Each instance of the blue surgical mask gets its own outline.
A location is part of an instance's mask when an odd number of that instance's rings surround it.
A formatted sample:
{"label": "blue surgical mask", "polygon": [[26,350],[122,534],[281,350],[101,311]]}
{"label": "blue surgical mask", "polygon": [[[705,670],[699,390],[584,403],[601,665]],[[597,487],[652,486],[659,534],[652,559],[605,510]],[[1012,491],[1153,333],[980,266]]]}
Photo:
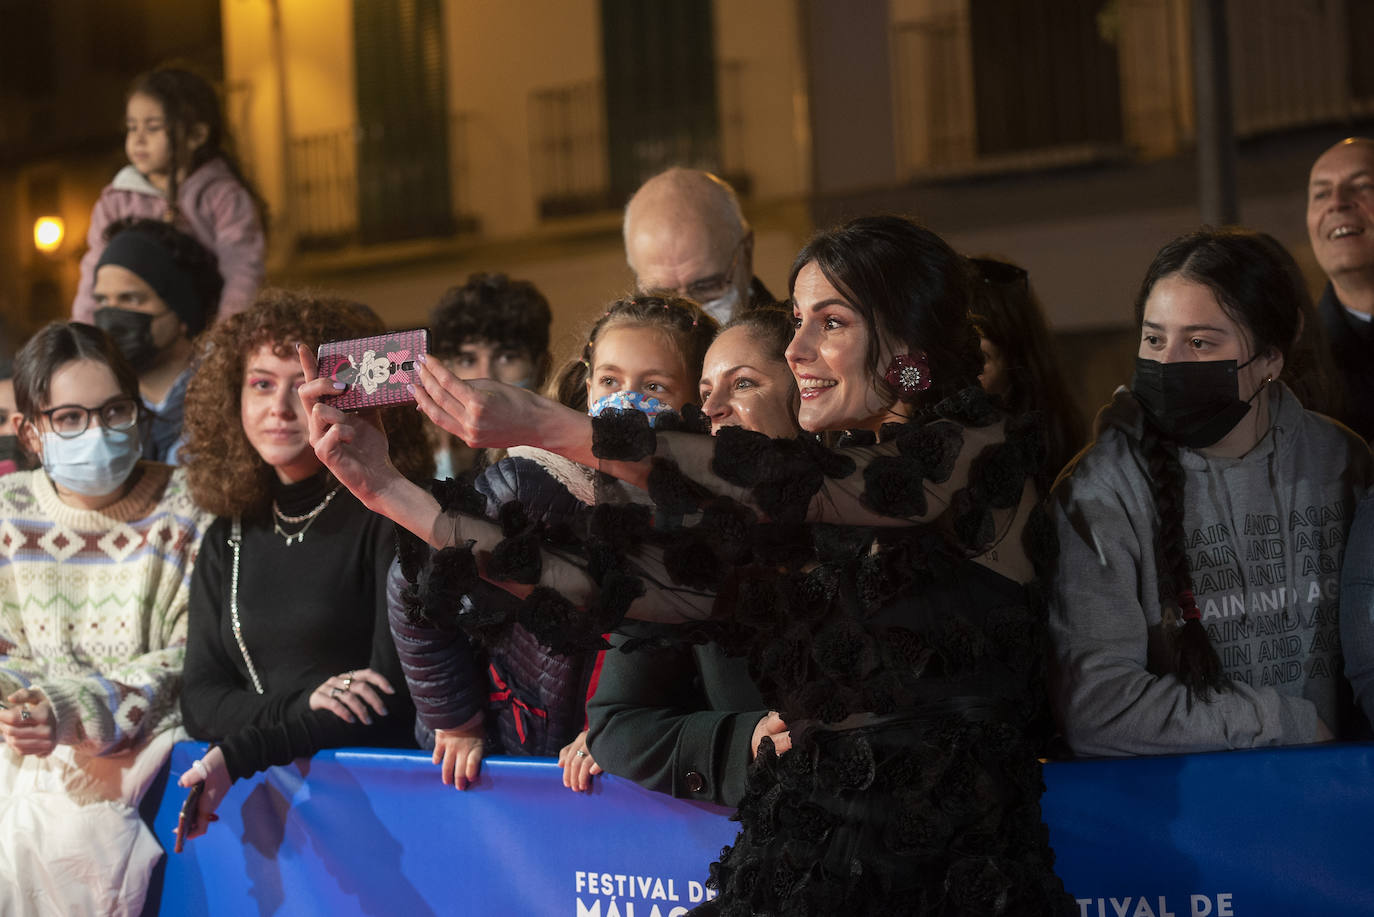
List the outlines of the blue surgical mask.
{"label": "blue surgical mask", "polygon": [[51,431],[42,434],[43,453],[42,460],[44,469],[54,483],[82,496],[97,497],[112,494],[125,482],[140,458],[141,451],[137,426],[125,431],[108,430],[94,421],[82,434],[72,438],[64,438]]}

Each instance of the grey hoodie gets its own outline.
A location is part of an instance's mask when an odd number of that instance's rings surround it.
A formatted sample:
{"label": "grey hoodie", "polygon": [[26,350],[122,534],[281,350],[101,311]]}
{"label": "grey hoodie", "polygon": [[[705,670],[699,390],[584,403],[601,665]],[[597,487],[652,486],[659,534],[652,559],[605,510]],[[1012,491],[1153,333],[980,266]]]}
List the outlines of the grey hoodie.
{"label": "grey hoodie", "polygon": [[1185,480],[1183,529],[1193,588],[1210,639],[1234,688],[1188,706],[1185,686],[1171,673],[1159,602],[1155,540],[1157,517],[1140,445],[1144,421],[1136,400],[1122,388],[1098,417],[1098,438],[1074,463],[1054,488],[1051,502],[1061,549],[1051,602],[1051,698],[1064,735],[1076,754],[1093,755],[1181,753],[1312,742],[1318,735],[1318,718],[1339,732],[1338,701],[1342,676],[1338,619],[1340,566],[1354,508],[1374,478],[1368,447],[1348,429],[1303,408],[1287,388],[1277,383],[1270,390],[1271,431],[1242,459],[1210,457],[1194,449],[1179,449]]}

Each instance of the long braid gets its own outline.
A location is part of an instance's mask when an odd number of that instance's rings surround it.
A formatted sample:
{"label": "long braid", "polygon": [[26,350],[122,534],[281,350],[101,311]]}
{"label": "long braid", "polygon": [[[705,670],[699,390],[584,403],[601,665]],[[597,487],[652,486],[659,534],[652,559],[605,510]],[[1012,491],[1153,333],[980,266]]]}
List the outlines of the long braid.
{"label": "long braid", "polygon": [[[1176,447],[1160,439],[1147,425],[1142,445],[1159,523],[1155,548],[1158,560],[1159,599],[1174,672],[1187,689],[1189,706],[1195,698],[1207,703],[1212,692],[1230,689],[1221,661],[1201,621],[1201,614],[1194,596],[1185,545],[1183,514],[1185,495],[1185,478]],[[1170,631],[1168,611],[1177,608],[1182,618],[1182,625]]]}

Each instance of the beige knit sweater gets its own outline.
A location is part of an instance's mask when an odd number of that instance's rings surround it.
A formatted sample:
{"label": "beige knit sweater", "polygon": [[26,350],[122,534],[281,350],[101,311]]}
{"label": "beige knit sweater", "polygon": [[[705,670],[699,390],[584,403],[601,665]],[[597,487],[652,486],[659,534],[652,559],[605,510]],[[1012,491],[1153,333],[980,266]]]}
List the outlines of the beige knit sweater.
{"label": "beige knit sweater", "polygon": [[99,511],[82,510],[63,503],[42,469],[0,476],[0,690],[5,696],[26,685],[43,690],[54,709],[58,743],[73,745],[90,754],[109,754],[127,749],[180,722],[178,699],[186,633],[190,574],[202,534],[213,518],[193,505],[183,470],[146,462],[138,467],[139,480],[124,499]]}

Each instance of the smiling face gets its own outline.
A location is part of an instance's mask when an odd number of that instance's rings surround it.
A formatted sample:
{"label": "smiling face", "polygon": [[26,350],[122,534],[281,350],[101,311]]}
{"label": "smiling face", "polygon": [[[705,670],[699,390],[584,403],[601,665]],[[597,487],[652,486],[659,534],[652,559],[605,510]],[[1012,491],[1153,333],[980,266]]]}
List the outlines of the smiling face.
{"label": "smiling face", "polygon": [[1311,168],[1308,191],[1307,227],[1314,254],[1323,271],[1338,283],[1342,274],[1374,270],[1374,143],[1365,140],[1341,143],[1324,153]]}
{"label": "smiling face", "polygon": [[[870,364],[869,345],[873,330],[858,310],[828,280],[815,262],[808,263],[798,272],[793,291],[796,333],[785,354],[800,391],[799,421],[802,428],[812,432],[863,428],[876,430],[887,419],[894,400],[879,387],[874,367]],[[878,366],[886,367],[896,351],[890,344],[880,346]]]}
{"label": "smiling face", "polygon": [[307,422],[297,390],[306,380],[297,359],[278,356],[271,344],[264,344],[249,354],[246,360],[241,399],[241,421],[248,441],[268,465],[272,466],[283,483],[300,481],[315,473],[322,466],[309,444]]}
{"label": "smiling face", "polygon": [[724,426],[738,426],[776,438],[790,438],[797,433],[798,390],[787,363],[770,357],[755,335],[746,327],[735,327],[720,334],[711,345],[706,355],[699,387],[703,412],[711,419],[713,436]]}
{"label": "smiling face", "polygon": [[665,331],[655,327],[632,325],[615,325],[601,331],[595,344],[587,384],[588,405],[607,395],[622,391],[634,391],[656,398],[675,409],[695,401],[696,378],[691,378],[684,359]]}

